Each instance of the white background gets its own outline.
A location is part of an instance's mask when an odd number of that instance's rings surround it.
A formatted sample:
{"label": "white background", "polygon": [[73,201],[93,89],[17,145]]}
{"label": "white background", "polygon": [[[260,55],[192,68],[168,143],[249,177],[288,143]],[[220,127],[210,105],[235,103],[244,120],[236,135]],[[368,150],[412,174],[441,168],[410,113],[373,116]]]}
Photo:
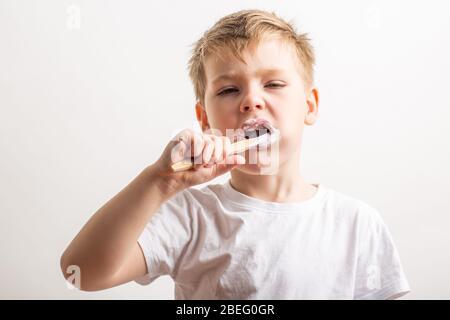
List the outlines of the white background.
{"label": "white background", "polygon": [[69,242],[92,214],[104,203],[119,191],[145,167],[155,161],[174,132],[186,127],[195,127],[194,95],[187,71],[190,46],[223,15],[242,9],[256,8],[272,10],[311,35],[317,54],[317,85],[320,91],[319,122],[305,131],[301,168],[308,183],[318,182],[365,201],[379,210],[393,235],[413,291],[405,299],[450,298],[450,169],[450,130],[448,126],[450,111],[450,6],[447,1],[174,1],[36,1],[0,0],[0,298],[60,298],[65,299],[102,298],[173,299],[173,282],[164,276],[145,288],[133,283],[101,292],[87,293],[67,289],[59,267],[60,255]]}

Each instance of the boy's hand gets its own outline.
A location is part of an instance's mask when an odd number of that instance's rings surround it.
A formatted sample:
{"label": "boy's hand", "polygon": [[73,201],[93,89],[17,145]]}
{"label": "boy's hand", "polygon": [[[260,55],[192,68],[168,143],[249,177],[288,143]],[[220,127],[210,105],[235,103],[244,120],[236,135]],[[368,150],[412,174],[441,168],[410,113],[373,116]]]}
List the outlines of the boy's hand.
{"label": "boy's hand", "polygon": [[[230,155],[231,149],[231,142],[229,138],[225,136],[218,136],[210,134],[203,134],[187,129],[180,132],[166,147],[161,156],[152,166],[155,171],[160,178],[160,186],[164,193],[174,194],[186,188],[206,182],[229,171],[238,165],[245,164],[245,156],[238,154]],[[194,160],[194,168],[184,171],[174,172],[170,166],[174,163],[191,158],[192,156]]]}

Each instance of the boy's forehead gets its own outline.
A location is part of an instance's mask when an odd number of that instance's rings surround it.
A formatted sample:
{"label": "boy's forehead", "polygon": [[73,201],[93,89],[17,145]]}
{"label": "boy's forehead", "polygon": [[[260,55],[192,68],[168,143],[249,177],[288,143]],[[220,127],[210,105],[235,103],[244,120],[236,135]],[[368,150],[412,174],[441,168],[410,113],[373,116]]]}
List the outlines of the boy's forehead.
{"label": "boy's forehead", "polygon": [[295,53],[292,46],[278,39],[263,40],[257,45],[251,45],[244,49],[242,53],[242,57],[246,64],[239,60],[232,54],[230,50],[225,50],[221,57],[212,54],[206,57],[205,62],[205,72],[208,83],[215,83],[241,73],[271,73],[294,72],[298,63]]}

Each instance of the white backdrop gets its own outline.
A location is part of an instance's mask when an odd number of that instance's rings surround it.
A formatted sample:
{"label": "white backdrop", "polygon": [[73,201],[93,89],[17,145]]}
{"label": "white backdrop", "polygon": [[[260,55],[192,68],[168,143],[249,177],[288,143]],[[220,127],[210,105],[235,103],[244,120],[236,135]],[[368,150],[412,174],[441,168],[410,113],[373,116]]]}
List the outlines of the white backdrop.
{"label": "white backdrop", "polygon": [[301,1],[93,1],[38,1],[0,0],[0,298],[60,298],[65,299],[102,298],[173,299],[173,282],[165,276],[145,288],[133,283],[101,292],[87,293],[67,289],[59,268],[59,259],[63,250],[91,215],[157,157],[174,132],[186,127],[195,127],[194,94],[187,72],[189,46],[222,16],[241,9],[254,8],[273,10],[287,20],[292,20],[300,31],[310,32],[317,54],[317,84],[320,90],[319,121],[312,127],[306,127],[302,156],[302,170],[308,182],[318,182],[365,201],[379,210],[393,235],[413,291],[405,299],[450,298],[450,168],[450,130],[447,125],[450,115],[450,6],[448,1]]}

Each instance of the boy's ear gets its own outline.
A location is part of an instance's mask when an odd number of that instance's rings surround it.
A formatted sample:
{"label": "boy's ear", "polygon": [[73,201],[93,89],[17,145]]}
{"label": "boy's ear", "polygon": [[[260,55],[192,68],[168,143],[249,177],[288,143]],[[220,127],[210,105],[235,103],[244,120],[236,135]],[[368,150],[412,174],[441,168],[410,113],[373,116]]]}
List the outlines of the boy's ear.
{"label": "boy's ear", "polygon": [[210,127],[205,109],[204,108],[201,104],[200,102],[197,102],[195,106],[196,117],[203,132],[209,129]]}
{"label": "boy's ear", "polygon": [[312,87],[307,94],[306,101],[308,108],[305,118],[304,122],[308,125],[313,125],[316,121],[318,117],[318,113],[319,97],[318,89],[314,87]]}

